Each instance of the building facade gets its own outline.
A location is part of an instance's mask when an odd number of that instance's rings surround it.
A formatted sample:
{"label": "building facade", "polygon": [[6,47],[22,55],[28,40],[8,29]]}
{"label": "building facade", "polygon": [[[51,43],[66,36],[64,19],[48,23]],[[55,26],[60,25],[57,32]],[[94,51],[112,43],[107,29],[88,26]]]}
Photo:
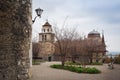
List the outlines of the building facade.
{"label": "building facade", "polygon": [[[103,63],[104,61],[104,60],[106,53],[106,47],[103,33],[102,35],[98,32],[94,30],[90,32],[89,32],[86,38],[79,40],[73,40],[69,46],[67,50],[69,51],[67,52],[69,53],[65,54],[66,59],[65,57],[66,61],[70,61],[82,63],[84,62],[85,63],[93,63],[98,62]],[[60,58],[61,55],[58,48],[56,47],[55,49],[54,60],[59,60],[57,61],[61,60],[61,56]]]}
{"label": "building facade", "polygon": [[55,36],[55,35],[52,30],[52,26],[50,25],[48,21],[46,21],[46,22],[42,27],[42,31],[43,32],[39,33],[39,40],[40,50],[38,56],[39,57],[40,57],[44,60],[51,61],[53,58],[53,56],[52,56],[55,50],[54,46]]}

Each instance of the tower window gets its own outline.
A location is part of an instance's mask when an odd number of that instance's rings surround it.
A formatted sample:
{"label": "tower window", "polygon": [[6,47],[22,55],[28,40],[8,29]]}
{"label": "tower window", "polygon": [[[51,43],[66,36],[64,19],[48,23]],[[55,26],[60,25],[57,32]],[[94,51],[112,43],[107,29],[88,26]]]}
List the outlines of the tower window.
{"label": "tower window", "polygon": [[44,31],[45,33],[45,28]]}
{"label": "tower window", "polygon": [[46,30],[49,32],[49,29]]}

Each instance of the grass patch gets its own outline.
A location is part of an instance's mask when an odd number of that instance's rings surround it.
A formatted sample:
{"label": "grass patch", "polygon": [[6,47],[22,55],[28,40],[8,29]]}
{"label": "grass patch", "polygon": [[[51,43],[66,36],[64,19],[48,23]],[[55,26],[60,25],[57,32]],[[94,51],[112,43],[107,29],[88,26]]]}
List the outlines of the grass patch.
{"label": "grass patch", "polygon": [[40,65],[41,62],[44,62],[38,59],[33,59],[32,62],[33,65]]}
{"label": "grass patch", "polygon": [[92,68],[88,67],[86,68],[82,67],[68,66],[63,66],[59,64],[55,64],[50,66],[52,68],[61,69],[68,70],[74,72],[80,73],[84,73],[95,74],[100,73],[102,72],[94,67]]}

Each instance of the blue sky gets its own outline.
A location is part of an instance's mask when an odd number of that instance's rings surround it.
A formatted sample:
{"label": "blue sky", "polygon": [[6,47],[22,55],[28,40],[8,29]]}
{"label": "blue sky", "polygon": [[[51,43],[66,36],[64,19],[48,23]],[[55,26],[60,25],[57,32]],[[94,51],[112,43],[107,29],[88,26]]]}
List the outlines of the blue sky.
{"label": "blue sky", "polygon": [[51,24],[52,25],[58,24],[56,25],[59,27],[61,27],[62,26],[64,22],[66,17],[67,17],[66,24],[66,26],[75,27],[77,26],[78,27],[78,31],[82,34],[88,35],[87,34],[94,29],[101,33],[102,33],[102,30],[104,30],[105,39],[108,51],[118,51],[120,52],[120,16],[120,0],[33,0],[32,3],[33,3],[32,7],[32,13],[33,19],[36,15],[36,14],[34,10],[39,7],[43,9],[44,11],[42,15],[41,19],[37,18],[35,23],[33,25],[33,38],[38,35],[38,34],[41,30],[41,27],[45,22],[47,18]]}

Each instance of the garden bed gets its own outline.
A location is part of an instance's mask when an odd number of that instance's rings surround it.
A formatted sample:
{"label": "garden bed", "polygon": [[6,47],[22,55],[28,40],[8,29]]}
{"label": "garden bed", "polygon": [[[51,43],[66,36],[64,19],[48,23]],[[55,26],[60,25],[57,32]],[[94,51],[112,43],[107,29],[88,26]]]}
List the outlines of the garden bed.
{"label": "garden bed", "polygon": [[60,69],[67,70],[74,72],[80,73],[84,73],[95,74],[100,73],[102,72],[94,67],[93,68],[87,67],[83,67],[69,66],[65,65],[67,66],[63,66],[59,64],[55,64],[50,66],[52,68]]}

